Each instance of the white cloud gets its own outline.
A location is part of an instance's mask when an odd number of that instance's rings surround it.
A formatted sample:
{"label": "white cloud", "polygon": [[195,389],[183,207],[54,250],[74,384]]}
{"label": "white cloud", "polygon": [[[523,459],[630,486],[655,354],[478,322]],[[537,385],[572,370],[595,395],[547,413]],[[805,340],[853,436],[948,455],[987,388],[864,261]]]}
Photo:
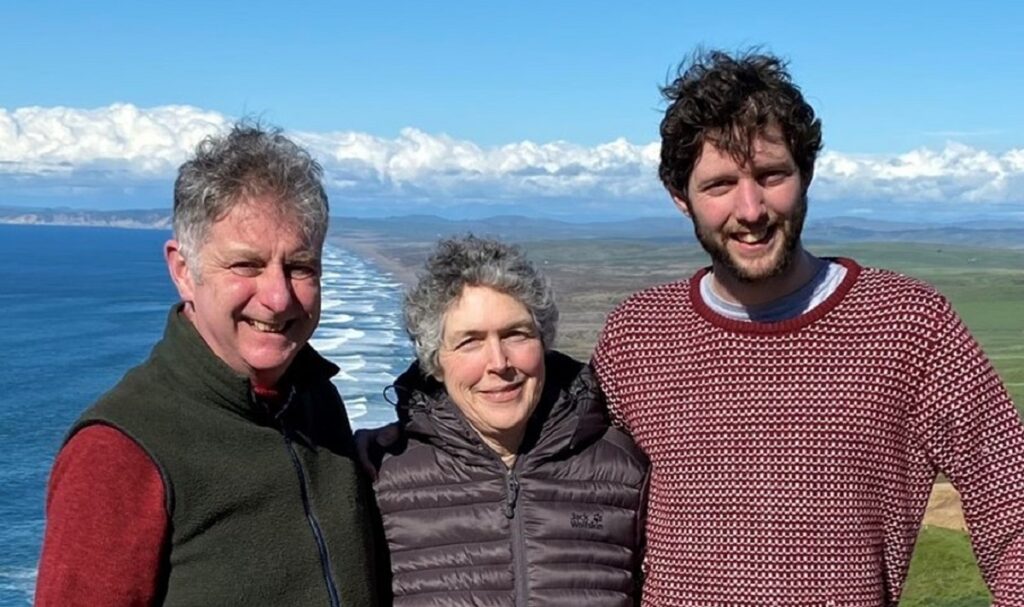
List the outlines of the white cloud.
{"label": "white cloud", "polygon": [[[658,143],[636,144],[620,139],[590,147],[563,141],[540,143],[524,141],[489,147],[408,127],[393,139],[355,132],[290,133],[323,163],[329,189],[337,199],[389,207],[392,212],[420,212],[432,207],[452,207],[471,203],[493,205],[527,204],[543,210],[559,203],[565,210],[587,206],[649,211],[664,210],[665,198],[657,179]],[[204,136],[227,128],[231,118],[191,106],[166,106],[144,109],[126,103],[95,109],[25,107],[9,111],[0,107],[0,193],[79,196],[84,192],[125,198],[166,190],[161,199],[168,200],[175,170]],[[1024,148],[997,154],[950,141],[942,149],[922,148],[898,155],[854,155],[828,150],[820,156],[812,193],[815,200],[897,203],[1018,203],[1024,182]],[[152,206],[153,200],[135,200],[133,206]]]}
{"label": "white cloud", "polygon": [[0,108],[0,171],[8,173],[43,174],[50,172],[65,174],[78,170],[98,169],[122,172],[142,176],[162,176],[172,173],[202,138],[228,124],[228,120],[219,114],[186,106],[166,106],[149,109],[141,109],[129,104],[115,104],[108,107],[90,110],[59,107],[50,108],[28,107],[10,111]]}
{"label": "white cloud", "polygon": [[949,142],[941,149],[921,148],[901,155],[847,155],[829,150],[819,157],[813,193],[818,200],[879,200],[908,203],[1010,203],[1022,201],[1020,185],[1024,185],[1024,149],[1014,149],[1000,155],[954,142]]}
{"label": "white cloud", "polygon": [[295,134],[295,138],[308,147],[324,164],[330,184],[341,191],[348,191],[359,196],[430,200],[433,204],[452,205],[470,201],[496,201],[527,198],[588,198],[644,197],[658,194],[654,145],[638,146],[621,139],[591,148],[561,141],[541,144],[525,141],[485,149],[472,142],[406,128],[394,140],[359,133]]}

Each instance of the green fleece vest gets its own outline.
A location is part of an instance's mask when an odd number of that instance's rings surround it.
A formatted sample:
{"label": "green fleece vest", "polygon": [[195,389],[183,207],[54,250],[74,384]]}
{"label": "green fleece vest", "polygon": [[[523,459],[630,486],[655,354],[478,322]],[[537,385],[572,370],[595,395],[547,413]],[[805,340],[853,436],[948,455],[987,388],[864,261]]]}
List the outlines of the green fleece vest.
{"label": "green fleece vest", "polygon": [[189,322],[174,307],[164,335],[145,363],[127,373],[120,383],[83,414],[70,433],[94,423],[112,425],[137,442],[158,466],[164,482],[171,533],[162,603],[169,606],[248,605],[316,605],[373,606],[385,603],[378,599],[378,524],[372,492],[354,457],[351,430],[339,395],[329,379],[338,369],[307,346],[298,354],[285,379],[295,388],[290,403],[275,416],[250,396],[250,384],[214,355]]}

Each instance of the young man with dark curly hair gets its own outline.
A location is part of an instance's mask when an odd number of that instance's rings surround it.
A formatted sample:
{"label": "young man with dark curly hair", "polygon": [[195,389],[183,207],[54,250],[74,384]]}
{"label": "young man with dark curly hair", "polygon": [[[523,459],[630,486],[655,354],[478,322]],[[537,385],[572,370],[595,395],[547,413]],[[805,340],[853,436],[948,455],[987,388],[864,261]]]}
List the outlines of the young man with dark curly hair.
{"label": "young man with dark curly hair", "polygon": [[960,490],[977,560],[998,606],[1024,605],[1024,428],[999,377],[947,301],[930,286],[893,272],[864,267],[852,259],[815,257],[800,243],[808,192],[821,142],[821,124],[779,58],[756,51],[734,55],[715,51],[698,54],[663,91],[669,103],[663,122],[660,177],[675,204],[693,223],[696,235],[712,264],[688,279],[639,292],[610,314],[592,360],[613,415],[651,459],[644,606],[832,605],[871,607],[897,605],[931,486],[940,471]]}

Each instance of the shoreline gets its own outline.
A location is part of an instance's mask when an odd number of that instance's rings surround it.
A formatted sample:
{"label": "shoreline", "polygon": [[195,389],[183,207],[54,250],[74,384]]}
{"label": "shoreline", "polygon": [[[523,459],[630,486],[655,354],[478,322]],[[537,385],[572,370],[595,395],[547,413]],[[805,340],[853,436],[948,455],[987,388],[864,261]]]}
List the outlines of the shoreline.
{"label": "shoreline", "polygon": [[370,239],[349,237],[329,234],[326,239],[327,243],[342,249],[348,250],[370,262],[381,270],[390,274],[406,287],[412,286],[416,280],[416,272],[390,257],[381,252],[380,247],[376,242]]}

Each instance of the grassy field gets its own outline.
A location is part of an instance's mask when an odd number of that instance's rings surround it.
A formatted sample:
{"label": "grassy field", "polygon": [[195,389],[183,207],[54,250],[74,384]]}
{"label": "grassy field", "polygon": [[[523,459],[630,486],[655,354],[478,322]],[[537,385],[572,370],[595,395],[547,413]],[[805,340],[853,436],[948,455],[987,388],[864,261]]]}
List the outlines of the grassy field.
{"label": "grassy field", "polygon": [[[1024,415],[1024,311],[1024,250],[938,247],[934,245],[887,243],[845,244],[840,247],[809,246],[817,255],[848,255],[864,265],[889,268],[923,280],[935,286],[948,298],[984,349],[1009,390],[1019,411]],[[603,241],[533,242],[526,244],[530,257],[542,266],[555,286],[561,312],[559,348],[585,360],[589,355],[606,314],[627,295],[643,287],[684,277],[707,263],[706,255],[699,247],[667,242]]]}
{"label": "grassy field", "polygon": [[948,298],[985,351],[1006,385],[1019,411],[1024,415],[1024,249],[1014,250],[940,247],[931,245],[869,244],[844,246],[841,250],[817,249],[823,254],[842,254],[850,256],[867,265],[887,267],[921,279],[933,285]]}
{"label": "grassy field", "polygon": [[900,603],[900,607],[988,607],[991,603],[991,597],[982,579],[975,563],[968,536],[960,532],[934,527],[924,527],[919,534],[909,576]]}
{"label": "grassy field", "polygon": [[[1024,286],[1024,249],[989,249],[922,244],[866,243],[821,246],[811,241],[807,247],[817,255],[852,257],[863,265],[889,268],[929,282],[947,296],[986,352],[1008,388],[1019,412],[1024,415]],[[555,287],[561,313],[558,348],[581,359],[588,359],[607,312],[632,292],[651,285],[681,279],[707,263],[707,256],[697,245],[671,240],[601,240],[530,241],[524,245],[532,260],[543,268]],[[976,607],[992,602],[977,570],[966,534],[927,526],[921,532],[901,605],[909,607]],[[391,239],[358,241],[353,248],[372,257],[405,282],[411,280],[432,242],[400,242]]]}

